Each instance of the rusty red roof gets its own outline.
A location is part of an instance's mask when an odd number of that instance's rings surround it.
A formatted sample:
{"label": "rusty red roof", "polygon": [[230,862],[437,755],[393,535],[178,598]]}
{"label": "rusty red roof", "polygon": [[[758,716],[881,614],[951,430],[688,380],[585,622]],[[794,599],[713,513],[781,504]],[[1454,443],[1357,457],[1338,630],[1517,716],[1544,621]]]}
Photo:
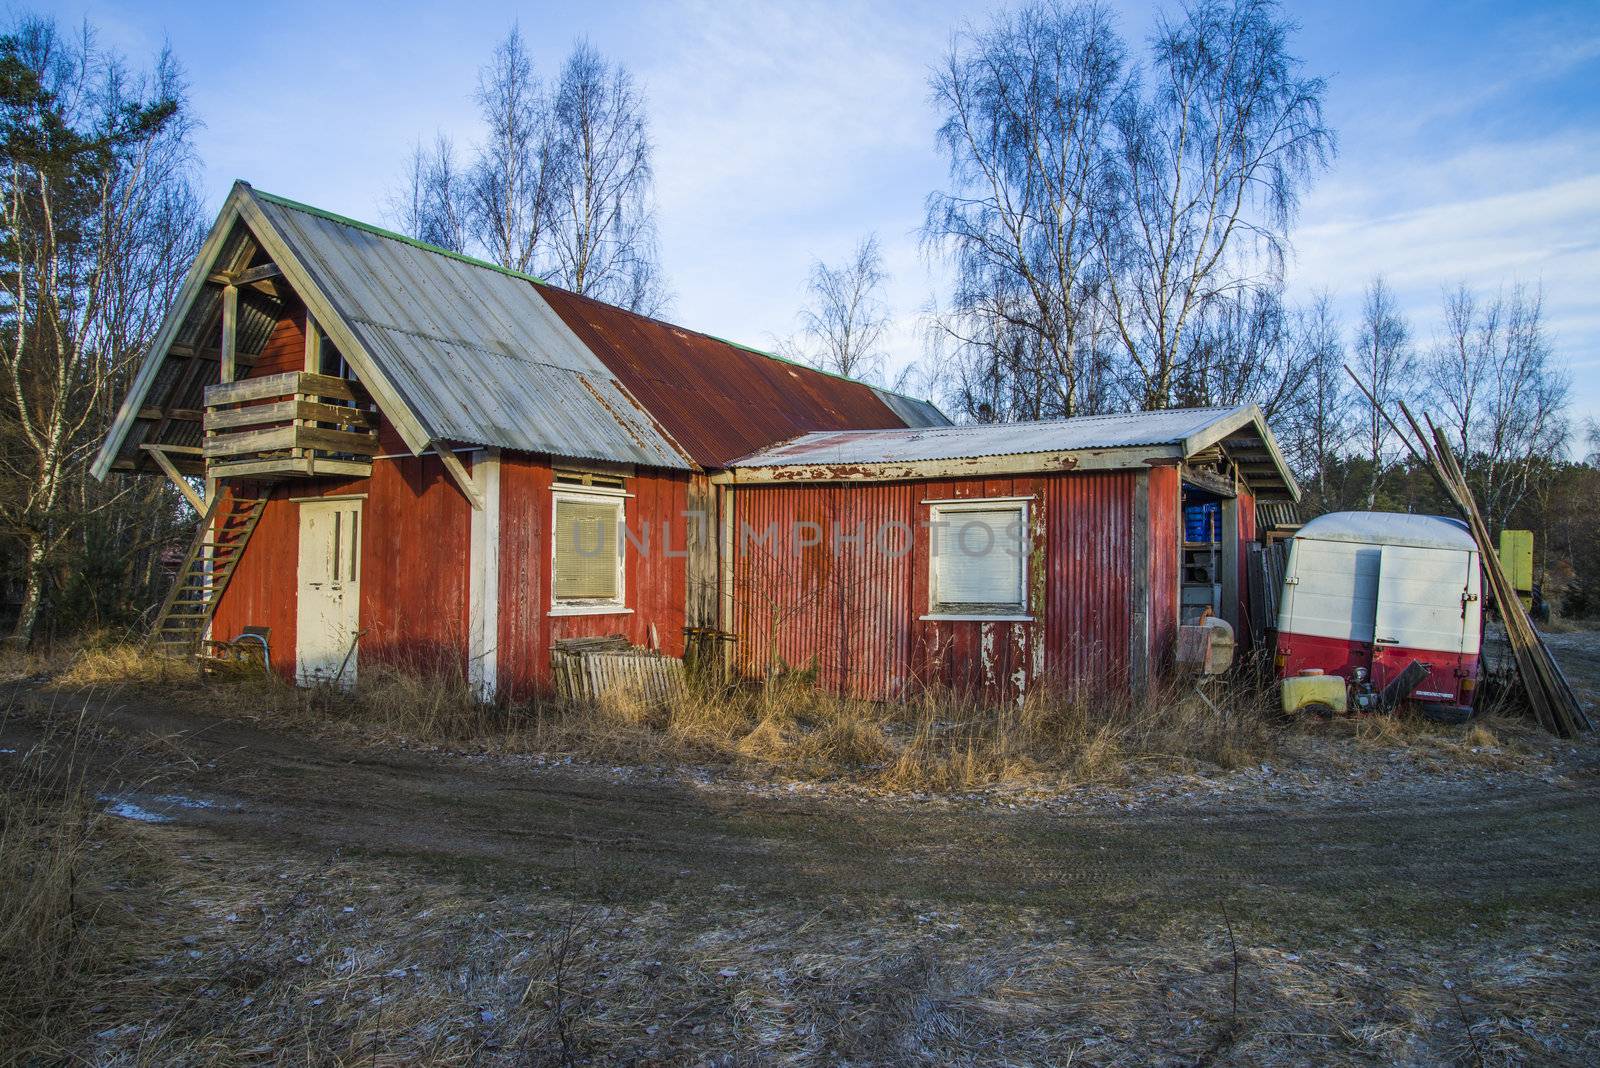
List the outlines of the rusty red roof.
{"label": "rusty red roof", "polygon": [[811,431],[856,429],[892,429],[949,422],[930,405],[700,333],[640,315],[542,283],[538,291],[587,346],[679,446],[703,467],[726,467],[733,460]]}

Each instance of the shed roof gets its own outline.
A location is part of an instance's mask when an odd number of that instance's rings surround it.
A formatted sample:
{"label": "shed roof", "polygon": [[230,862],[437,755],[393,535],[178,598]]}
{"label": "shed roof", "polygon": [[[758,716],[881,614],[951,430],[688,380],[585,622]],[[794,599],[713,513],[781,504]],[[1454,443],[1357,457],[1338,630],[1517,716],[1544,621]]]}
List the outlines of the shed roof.
{"label": "shed roof", "polygon": [[634,313],[542,283],[537,290],[680,447],[704,467],[724,467],[742,455],[805,432],[867,427],[885,429],[950,424],[933,405],[711,336]]}
{"label": "shed roof", "polygon": [[942,465],[941,470],[956,471],[952,464],[996,458],[1050,458],[1048,466],[1071,468],[1093,460],[1101,466],[1136,466],[1157,455],[1186,460],[1213,446],[1248,446],[1260,459],[1260,482],[1293,498],[1299,492],[1258,405],[1180,409],[1077,417],[1060,420],[882,430],[846,430],[806,434],[735,461],[734,468],[771,480],[825,480],[846,471],[853,477],[915,477],[915,465]]}
{"label": "shed roof", "polygon": [[1477,546],[1466,524],[1458,518],[1420,514],[1356,511],[1328,513],[1305,524],[1296,535],[1296,539],[1348,542],[1376,545],[1386,544],[1461,550],[1476,550]]}
{"label": "shed roof", "polygon": [[939,460],[1181,443],[1224,417],[1247,409],[1216,407],[1088,416],[1057,420],[875,431],[846,430],[808,434],[739,459],[739,467],[775,466],[798,463],[840,464]]}

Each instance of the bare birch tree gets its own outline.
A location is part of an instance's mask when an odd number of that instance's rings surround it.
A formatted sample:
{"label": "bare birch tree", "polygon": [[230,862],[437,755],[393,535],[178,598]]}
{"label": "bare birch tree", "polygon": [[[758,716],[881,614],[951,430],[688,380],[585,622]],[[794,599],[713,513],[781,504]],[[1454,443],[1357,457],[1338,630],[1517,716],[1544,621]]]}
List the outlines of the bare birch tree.
{"label": "bare birch tree", "polygon": [[1128,361],[1130,400],[1144,408],[1173,405],[1187,331],[1199,313],[1219,297],[1279,280],[1291,224],[1304,186],[1331,159],[1335,137],[1322,118],[1323,79],[1306,76],[1288,49],[1293,26],[1273,0],[1195,0],[1177,20],[1163,20],[1156,36],[1147,93],[1126,98],[1115,125],[1119,206],[1101,215],[1100,240],[1105,263],[1105,297]]}
{"label": "bare birch tree", "polygon": [[932,79],[933,98],[945,115],[937,140],[948,159],[951,188],[928,199],[923,235],[926,249],[949,257],[956,270],[956,287],[945,313],[934,319],[967,382],[961,407],[1000,418],[1067,416],[1100,410],[1103,361],[1093,294],[1098,282],[1096,219],[1105,209],[1106,171],[1105,130],[1127,89],[1125,51],[1105,9],[1097,3],[1069,4],[1044,0],[996,17],[986,30],[960,33]]}
{"label": "bare birch tree", "polygon": [[1519,286],[1490,300],[1482,300],[1463,284],[1445,296],[1443,325],[1426,368],[1426,378],[1450,428],[1482,506],[1492,524],[1504,524],[1523,499],[1541,462],[1560,456],[1565,450],[1569,429],[1563,415],[1570,390],[1570,376],[1552,364],[1552,350],[1543,324],[1542,293]]}
{"label": "bare birch tree", "polygon": [[1376,403],[1367,401],[1363,435],[1366,457],[1370,464],[1366,507],[1376,509],[1380,486],[1391,464],[1391,429],[1383,413],[1393,418],[1398,409],[1398,403],[1415,384],[1417,369],[1409,327],[1399,310],[1392,291],[1380,275],[1367,286],[1363,302],[1361,318],[1352,348],[1357,371]]}
{"label": "bare birch tree", "polygon": [[650,202],[652,186],[651,143],[643,98],[626,68],[608,63],[586,42],[580,42],[568,57],[557,81],[552,116],[557,181],[553,205],[551,281],[573,291],[648,314],[658,310],[665,300],[656,265],[654,221]]}
{"label": "bare birch tree", "polygon": [[881,381],[888,358],[882,347],[889,323],[889,311],[880,294],[887,278],[876,234],[869,234],[858,243],[847,262],[833,268],[819,260],[813,263],[807,283],[809,301],[799,314],[802,342],[789,346],[795,355],[824,370],[847,377],[869,381]]}
{"label": "bare birch tree", "polygon": [[455,252],[465,252],[470,240],[471,208],[469,177],[458,164],[453,143],[441,131],[431,145],[417,144],[409,158],[401,187],[390,197],[390,214],[406,233],[430,244]]}
{"label": "bare birch tree", "polygon": [[467,218],[472,235],[496,263],[521,272],[533,271],[550,221],[555,172],[553,134],[548,101],[518,26],[514,25],[481,72],[476,97],[486,129],[486,137],[469,169]]}
{"label": "bare birch tree", "polygon": [[1290,411],[1279,430],[1289,449],[1290,462],[1305,481],[1314,499],[1309,504],[1316,512],[1335,510],[1342,504],[1342,488],[1330,483],[1338,462],[1346,453],[1354,432],[1355,409],[1351,385],[1344,369],[1345,353],[1339,324],[1334,314],[1330,297],[1323,292],[1295,314],[1295,344],[1307,369],[1306,386],[1298,406]]}
{"label": "bare birch tree", "polygon": [[513,26],[480,73],[475,96],[485,137],[465,162],[458,162],[452,143],[441,134],[431,147],[415,147],[388,205],[390,218],[409,235],[450,250],[477,253],[511,270],[541,275],[554,284],[646,314],[657,312],[668,299],[658,266],[652,199],[651,147],[644,99],[625,67],[610,64],[584,41],[575,46],[552,87],[540,79],[520,28]]}
{"label": "bare birch tree", "polygon": [[47,560],[115,497],[83,487],[85,460],[96,448],[130,370],[153,334],[200,239],[183,80],[173,57],[163,52],[149,75],[134,76],[119,57],[101,50],[87,26],[76,39],[64,38],[49,20],[26,18],[0,41],[0,259],[5,288],[0,364],[4,392],[0,399],[0,532],[21,545],[23,597],[12,639],[26,644],[39,621]]}

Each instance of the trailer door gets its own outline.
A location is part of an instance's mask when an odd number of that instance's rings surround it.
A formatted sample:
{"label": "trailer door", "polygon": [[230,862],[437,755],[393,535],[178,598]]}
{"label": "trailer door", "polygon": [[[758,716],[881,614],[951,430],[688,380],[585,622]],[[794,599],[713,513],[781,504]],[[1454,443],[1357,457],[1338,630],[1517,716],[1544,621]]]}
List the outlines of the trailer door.
{"label": "trailer door", "polygon": [[1417,659],[1429,667],[1431,673],[1413,693],[1423,701],[1454,702],[1459,698],[1461,681],[1468,669],[1475,671],[1478,631],[1477,576],[1475,554],[1465,550],[1386,545],[1381,550],[1372,670],[1373,684],[1380,689]]}

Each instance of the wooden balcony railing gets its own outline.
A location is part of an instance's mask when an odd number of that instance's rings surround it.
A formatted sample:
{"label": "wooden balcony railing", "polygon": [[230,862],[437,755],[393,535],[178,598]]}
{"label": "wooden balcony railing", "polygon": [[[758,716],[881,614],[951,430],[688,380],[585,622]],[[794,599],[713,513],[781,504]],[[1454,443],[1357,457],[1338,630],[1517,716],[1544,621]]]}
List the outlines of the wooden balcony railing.
{"label": "wooden balcony railing", "polygon": [[361,478],[371,473],[371,459],[378,450],[378,417],[365,390],[357,383],[336,377],[304,372],[291,372],[211,386],[205,390],[204,455],[209,476],[267,478],[340,476]]}

